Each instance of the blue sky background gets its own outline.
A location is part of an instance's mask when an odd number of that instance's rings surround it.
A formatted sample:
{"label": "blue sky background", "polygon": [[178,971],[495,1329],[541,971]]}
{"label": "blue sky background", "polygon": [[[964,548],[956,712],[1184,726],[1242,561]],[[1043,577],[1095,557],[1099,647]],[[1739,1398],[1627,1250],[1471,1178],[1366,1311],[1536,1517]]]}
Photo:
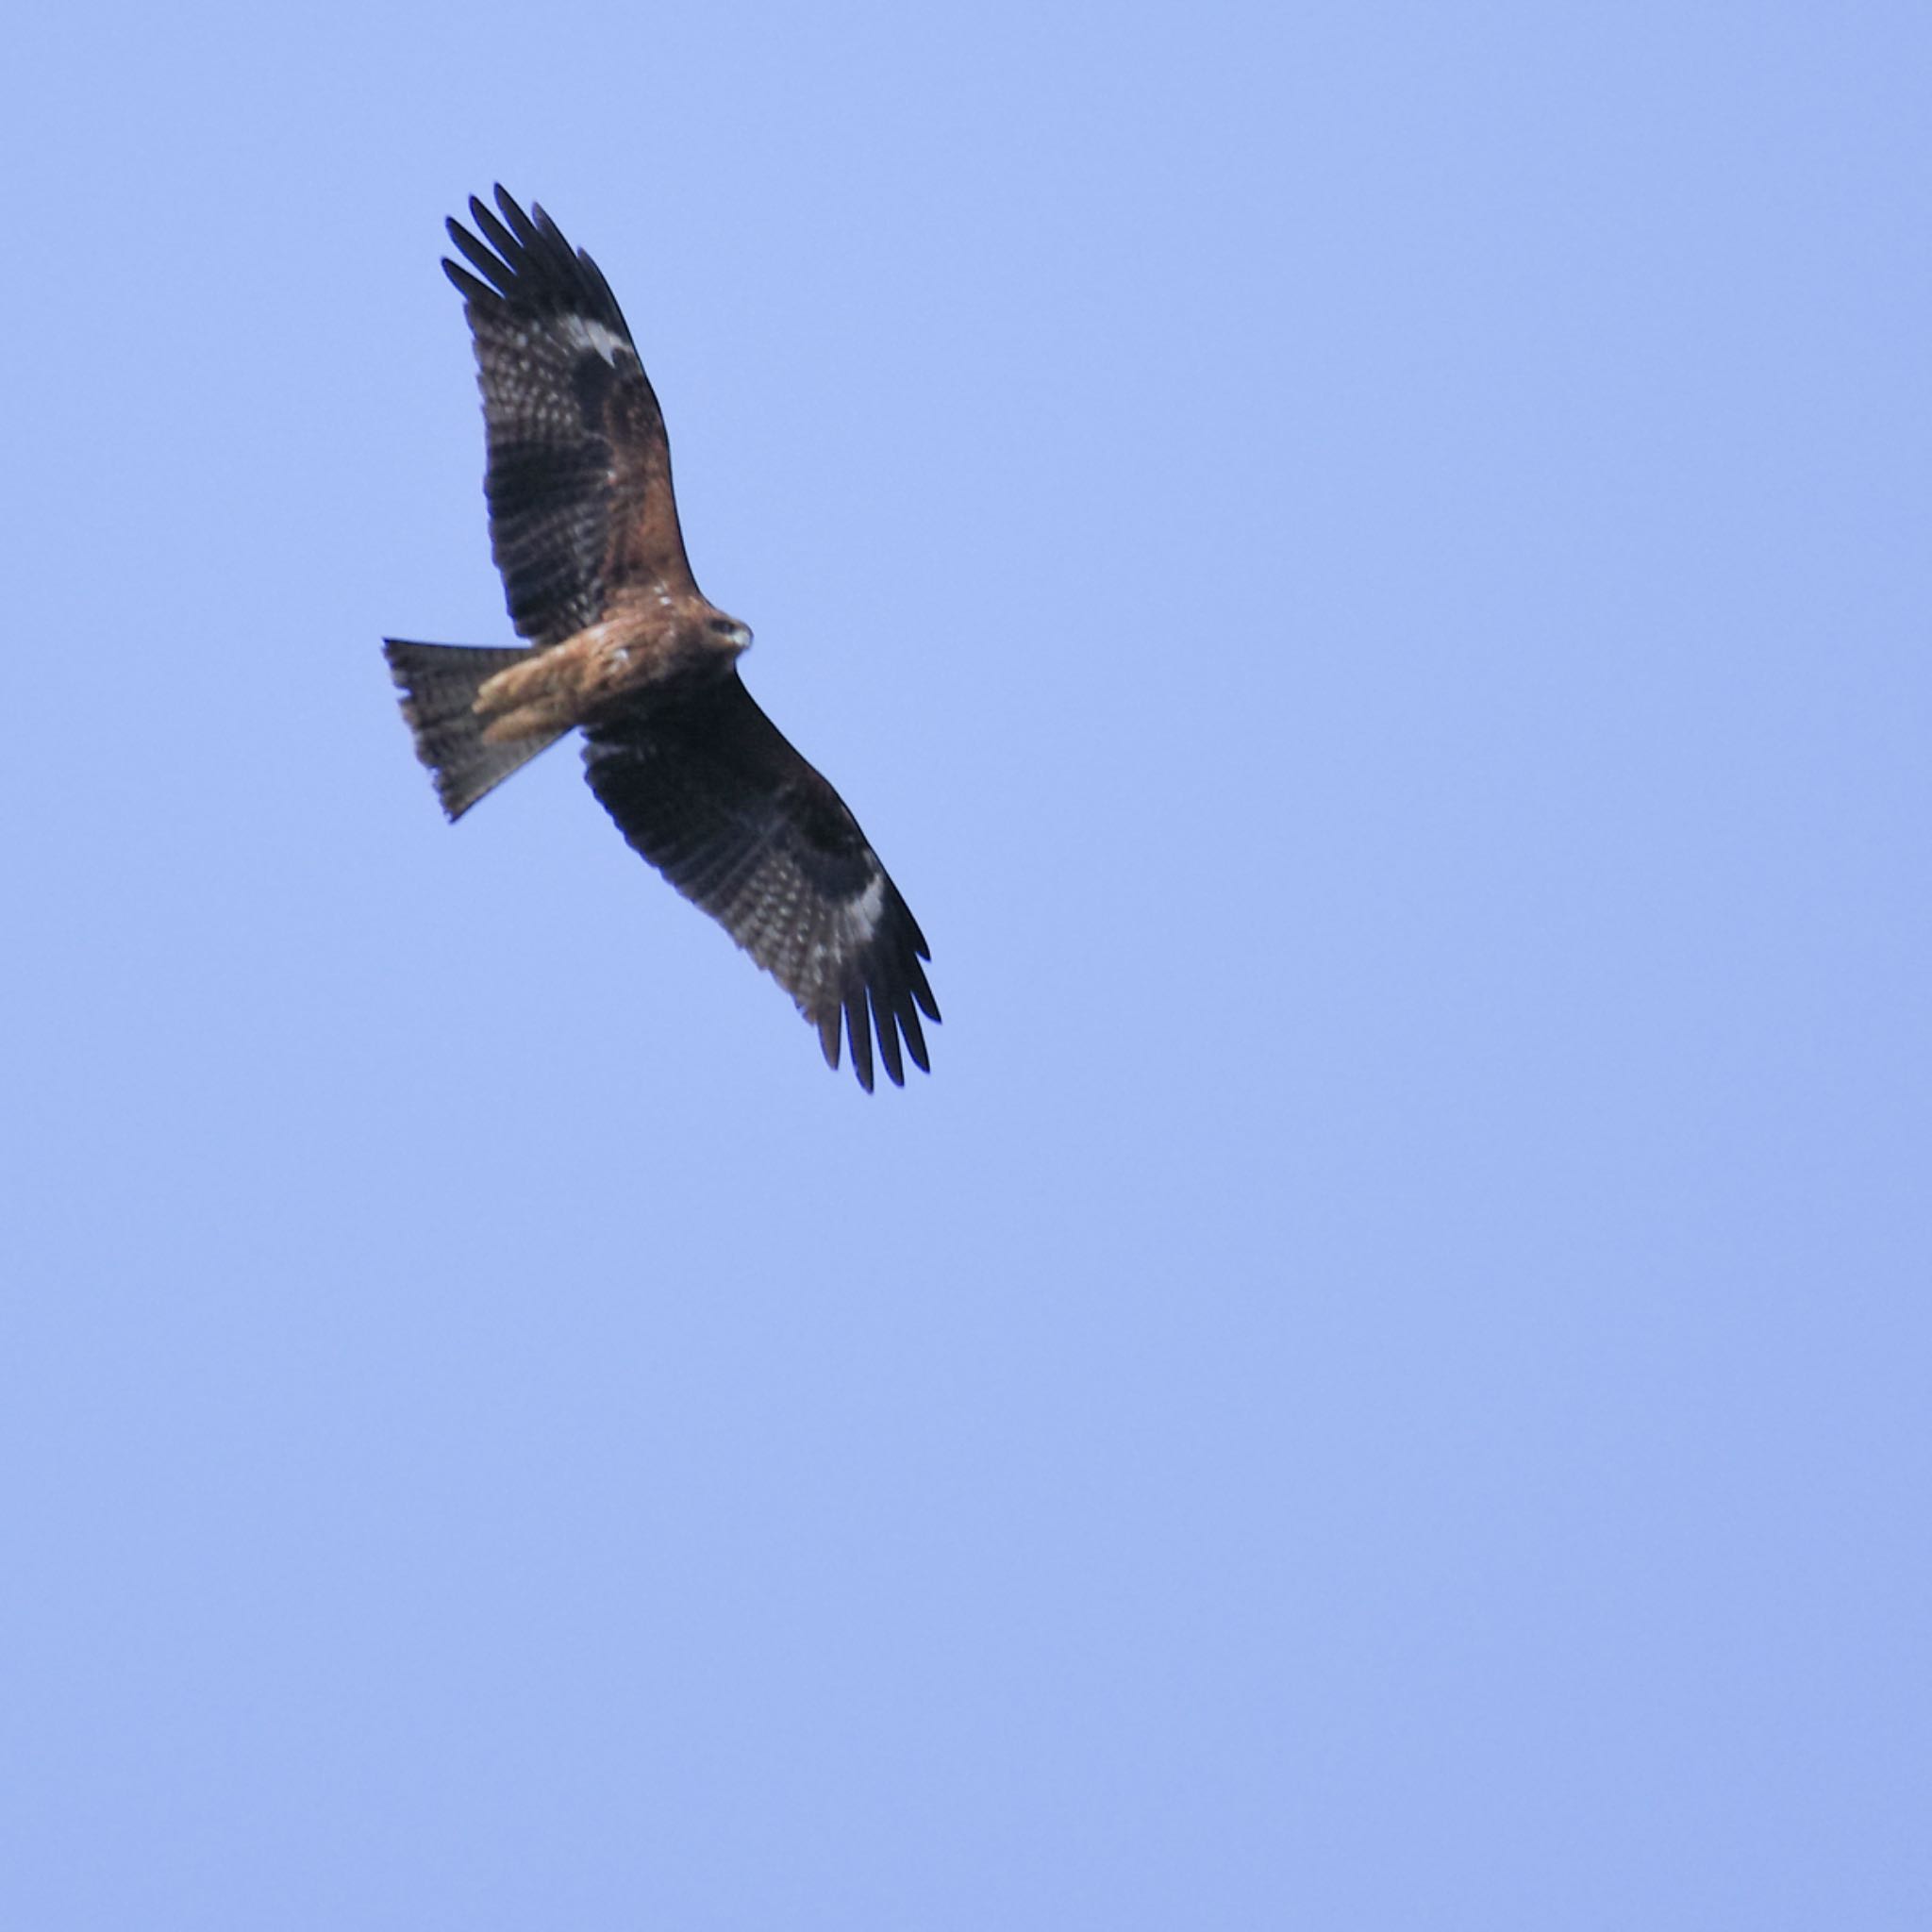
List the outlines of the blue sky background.
{"label": "blue sky background", "polygon": [[[8,732],[0,1497],[0,1923],[25,1927],[473,1928],[1921,1927],[1932,1923],[1932,1035],[1930,15],[1918,6],[1006,7],[37,9],[10,28],[7,169]],[[396,718],[378,637],[508,638],[482,521],[480,415],[439,224],[493,179],[543,203],[608,272],[665,403],[699,580],[758,633],[746,681],[858,810],[934,942],[934,1075],[866,1100],[773,988],[623,846],[559,749],[451,831]]]}

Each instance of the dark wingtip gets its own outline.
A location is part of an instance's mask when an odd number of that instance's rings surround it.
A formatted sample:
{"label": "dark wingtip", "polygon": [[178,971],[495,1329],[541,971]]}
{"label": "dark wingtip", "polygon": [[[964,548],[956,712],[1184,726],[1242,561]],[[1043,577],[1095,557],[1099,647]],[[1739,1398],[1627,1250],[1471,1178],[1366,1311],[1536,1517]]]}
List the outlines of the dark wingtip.
{"label": "dark wingtip", "polygon": [[922,1010],[936,1024],[941,1017],[921,961],[930,957],[924,938],[903,900],[888,882],[890,911],[857,964],[856,979],[844,996],[845,1033],[851,1041],[855,1071],[866,1091],[873,1090],[874,1048],[892,1085],[904,1088],[907,1058],[924,1074],[931,1070],[921,1016]]}
{"label": "dark wingtip", "polygon": [[475,233],[453,217],[444,224],[451,242],[470,270],[445,259],[445,272],[468,302],[501,302],[536,314],[578,313],[629,336],[621,312],[607,282],[585,252],[573,249],[541,205],[533,202],[528,214],[499,182],[493,186],[494,208],[477,195],[469,196],[468,212]]}
{"label": "dark wingtip", "polygon": [[468,271],[448,258],[444,258],[441,264],[446,276],[468,304],[490,301],[496,298],[495,291]]}
{"label": "dark wingtip", "polygon": [[893,1009],[874,989],[872,995],[872,1007],[879,1051],[887,1074],[894,1086],[904,1087],[905,1081],[898,1029]]}
{"label": "dark wingtip", "polygon": [[908,981],[912,998],[935,1024],[941,1023],[941,1015],[924,971],[916,962],[912,962]]}
{"label": "dark wingtip", "polygon": [[513,231],[522,238],[526,230],[542,224],[541,208],[533,201],[529,216],[499,181],[493,185],[493,195],[499,210]]}
{"label": "dark wingtip", "polygon": [[845,1004],[846,1031],[850,1043],[853,1067],[861,1087],[870,1094],[874,1088],[872,1034],[865,990],[861,987],[847,996]]}

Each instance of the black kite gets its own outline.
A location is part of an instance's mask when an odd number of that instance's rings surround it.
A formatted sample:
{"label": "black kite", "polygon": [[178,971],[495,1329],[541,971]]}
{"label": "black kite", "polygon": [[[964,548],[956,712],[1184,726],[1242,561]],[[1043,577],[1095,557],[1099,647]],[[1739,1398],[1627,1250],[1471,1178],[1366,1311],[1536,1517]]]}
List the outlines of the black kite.
{"label": "black kite", "polygon": [[468,264],[441,264],[465,301],[485,407],[490,530],[512,623],[527,647],[491,649],[385,641],[417,749],[451,821],[572,727],[583,729],[588,782],[633,847],[713,919],[794,997],[837,1068],[842,1024],[859,1084],[872,1091],[874,1033],[888,1076],[903,1086],[902,1048],[923,1071],[929,1065],[919,1014],[940,1018],[922,963],[931,956],[918,925],[854,818],[828,782],[792,748],[743,688],[736,665],[752,634],[699,592],[682,546],[662,414],[617,304],[590,255],[573,249],[540,207],[525,211],[498,186],[496,213],[473,197],[469,210],[482,240],[452,219],[447,232]]}

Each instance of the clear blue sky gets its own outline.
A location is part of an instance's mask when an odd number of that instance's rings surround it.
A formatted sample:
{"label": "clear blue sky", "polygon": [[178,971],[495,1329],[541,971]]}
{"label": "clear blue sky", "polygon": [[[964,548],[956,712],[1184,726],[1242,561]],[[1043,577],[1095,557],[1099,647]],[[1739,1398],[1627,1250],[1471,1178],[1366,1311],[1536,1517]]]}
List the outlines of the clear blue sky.
{"label": "clear blue sky", "polygon": [[[35,8],[11,29],[5,150],[8,696],[0,1338],[0,1924],[25,1928],[835,1928],[841,1932],[1932,1925],[1932,140],[1923,5],[482,8]],[[934,1074],[865,1099],[773,987],[623,846],[560,748],[452,831],[408,751],[377,639],[508,640],[481,514],[481,425],[459,305],[438,270],[441,218],[495,179],[543,203],[608,272],[665,403],[699,580],[758,633],[746,681],[858,810],[934,943]]]}

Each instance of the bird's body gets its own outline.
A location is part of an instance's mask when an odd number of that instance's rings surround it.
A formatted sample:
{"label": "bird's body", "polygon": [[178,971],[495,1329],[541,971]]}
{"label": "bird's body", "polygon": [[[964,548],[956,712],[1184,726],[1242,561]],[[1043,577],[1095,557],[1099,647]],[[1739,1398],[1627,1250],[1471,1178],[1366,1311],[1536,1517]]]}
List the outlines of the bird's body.
{"label": "bird's body", "polygon": [[700,685],[727,675],[744,643],[708,629],[709,621],[667,595],[661,611],[630,611],[606,618],[489,677],[479,688],[475,705],[488,743],[510,743],[545,731],[553,735],[575,726],[588,725],[627,703],[683,681]]}
{"label": "bird's body", "polygon": [[422,758],[452,820],[569,729],[584,730],[588,781],[631,843],[782,983],[819,1031],[827,1060],[837,1067],[842,1026],[861,1085],[872,1088],[874,1034],[889,1076],[903,1083],[901,1046],[922,1069],[928,1064],[919,1013],[940,1017],[921,962],[931,957],[917,924],[839,794],[784,739],[744,690],[736,666],[752,635],[699,591],[682,547],[661,412],[608,286],[586,253],[572,250],[540,208],[525,213],[499,187],[497,214],[474,198],[470,209],[484,241],[451,221],[448,232],[470,266],[443,263],[465,301],[484,397],[490,528],[512,621],[526,647],[497,649],[387,641],[387,652]]}

